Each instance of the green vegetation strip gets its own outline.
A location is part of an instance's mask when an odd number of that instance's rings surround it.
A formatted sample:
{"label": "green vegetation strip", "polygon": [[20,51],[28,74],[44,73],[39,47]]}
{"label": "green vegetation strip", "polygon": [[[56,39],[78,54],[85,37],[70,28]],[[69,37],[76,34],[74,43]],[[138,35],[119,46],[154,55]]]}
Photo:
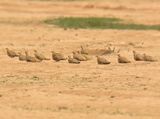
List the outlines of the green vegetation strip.
{"label": "green vegetation strip", "polygon": [[160,25],[148,25],[140,24],[128,23],[124,23],[124,21],[120,19],[116,18],[103,18],[91,17],[87,18],[79,17],[59,17],[61,18],[51,19],[45,20],[45,23],[50,24],[56,25],[63,28],[74,28],[91,29],[111,29],[128,30],[160,30]]}

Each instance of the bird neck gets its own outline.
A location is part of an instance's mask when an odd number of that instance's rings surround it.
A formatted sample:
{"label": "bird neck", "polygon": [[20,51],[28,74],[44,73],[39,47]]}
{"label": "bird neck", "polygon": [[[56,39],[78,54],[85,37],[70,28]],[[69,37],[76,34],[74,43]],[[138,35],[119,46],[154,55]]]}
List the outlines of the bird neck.
{"label": "bird neck", "polygon": [[28,56],[28,52],[25,52],[26,56]]}

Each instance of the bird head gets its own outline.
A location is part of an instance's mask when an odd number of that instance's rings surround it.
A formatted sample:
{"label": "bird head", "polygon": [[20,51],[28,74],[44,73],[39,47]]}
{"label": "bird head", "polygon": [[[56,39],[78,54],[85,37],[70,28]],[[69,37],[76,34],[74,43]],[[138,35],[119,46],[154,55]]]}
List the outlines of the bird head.
{"label": "bird head", "polygon": [[34,52],[37,52],[37,50],[34,50]]}
{"label": "bird head", "polygon": [[133,53],[135,54],[136,53],[133,49]]}
{"label": "bird head", "polygon": [[19,55],[23,54],[21,52],[17,52],[18,56]]}
{"label": "bird head", "polygon": [[119,57],[122,55],[118,54],[116,55]]}
{"label": "bird head", "polygon": [[79,51],[76,52],[79,54],[81,54],[81,52]]}
{"label": "bird head", "polygon": [[71,53],[76,54],[76,52],[74,51]]}
{"label": "bird head", "polygon": [[99,58],[98,54],[96,57]]}
{"label": "bird head", "polygon": [[53,54],[55,54],[55,52],[53,51],[50,52]]}
{"label": "bird head", "polygon": [[25,49],[25,54],[28,55],[28,51],[26,50]]}

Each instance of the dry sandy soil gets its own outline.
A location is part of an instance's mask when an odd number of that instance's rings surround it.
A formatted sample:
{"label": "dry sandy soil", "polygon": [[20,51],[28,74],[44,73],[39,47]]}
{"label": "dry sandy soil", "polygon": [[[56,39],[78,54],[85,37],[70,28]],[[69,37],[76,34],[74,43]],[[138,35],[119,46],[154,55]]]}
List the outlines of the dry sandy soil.
{"label": "dry sandy soil", "polygon": [[[125,30],[96,30],[70,29],[66,30],[57,27],[44,24],[42,21],[48,18],[53,18],[61,16],[86,16],[109,17],[116,17],[137,23],[150,24],[160,24],[160,0],[113,0],[73,2],[53,1],[23,0],[1,0],[0,3],[0,83],[0,119],[90,119],[160,119],[160,62],[148,63],[150,62],[133,62],[132,49],[141,52],[146,52],[151,55],[156,56],[157,59],[160,59],[160,32],[152,30],[145,31]],[[12,59],[7,57],[5,49],[7,47],[18,50],[28,49],[32,53],[32,49],[38,49],[47,56],[51,56],[50,50],[55,50],[59,52],[63,52],[66,56],[70,54],[74,50],[80,49],[80,45],[86,45],[93,48],[104,48],[109,44],[121,49],[121,53],[132,60],[132,64],[118,64],[116,55],[105,56],[113,63],[110,65],[97,65],[95,57],[93,60],[87,62],[83,62],[79,65],[68,64],[67,61],[57,62],[51,61],[47,61],[40,63],[31,63],[21,62],[16,59]]]}

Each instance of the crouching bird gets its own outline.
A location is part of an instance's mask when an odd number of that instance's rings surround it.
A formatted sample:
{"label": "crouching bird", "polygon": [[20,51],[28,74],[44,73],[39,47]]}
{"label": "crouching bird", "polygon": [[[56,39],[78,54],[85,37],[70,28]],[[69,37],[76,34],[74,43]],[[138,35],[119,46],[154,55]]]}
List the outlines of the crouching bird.
{"label": "crouching bird", "polygon": [[101,56],[96,56],[97,58],[97,63],[100,64],[106,65],[112,63],[110,62],[105,58]]}
{"label": "crouching bird", "polygon": [[66,60],[67,59],[63,54],[54,52],[55,51],[51,51],[52,53],[52,59],[56,61],[57,62],[62,60]]}
{"label": "crouching bird", "polygon": [[40,60],[35,57],[29,56],[28,51],[25,51],[26,57],[26,61],[29,62],[41,62],[41,60]]}
{"label": "crouching bird", "polygon": [[7,54],[10,58],[18,57],[20,55],[13,50],[11,50],[8,48],[6,48]]}
{"label": "crouching bird", "polygon": [[144,61],[144,54],[137,53],[136,51],[133,51],[133,56],[135,61]]}
{"label": "crouching bird", "polygon": [[151,56],[146,54],[144,54],[144,60],[150,62],[157,62],[158,60]]}
{"label": "crouching bird", "polygon": [[118,63],[131,63],[131,61],[127,59],[128,58],[121,56],[119,53],[118,55]]}
{"label": "crouching bird", "polygon": [[80,64],[80,61],[76,59],[71,57],[72,56],[68,56],[68,63],[76,64]]}
{"label": "crouching bird", "polygon": [[50,58],[46,58],[43,54],[40,53],[36,50],[34,50],[34,54],[36,58],[42,61],[43,60],[50,60]]}

